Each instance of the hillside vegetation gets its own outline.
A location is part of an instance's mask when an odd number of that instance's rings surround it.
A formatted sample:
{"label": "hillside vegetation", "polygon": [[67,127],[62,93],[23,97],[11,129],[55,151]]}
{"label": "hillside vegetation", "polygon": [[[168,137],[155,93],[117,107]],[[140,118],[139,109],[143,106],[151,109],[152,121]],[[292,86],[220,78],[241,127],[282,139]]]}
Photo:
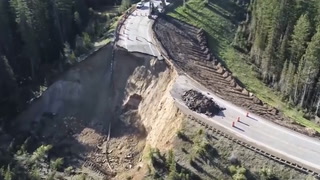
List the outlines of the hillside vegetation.
{"label": "hillside vegetation", "polygon": [[320,131],[316,121],[320,106],[319,81],[320,54],[319,47],[319,31],[317,31],[319,24],[319,1],[296,1],[294,0],[270,1],[255,0],[250,2],[243,0],[229,0],[225,1],[219,0],[210,0],[206,1],[196,0],[190,0],[168,13],[171,16],[202,28],[207,32],[210,47],[215,53],[233,73],[237,77],[238,77],[247,88],[265,102],[281,110],[287,116],[291,118],[300,124]]}
{"label": "hillside vegetation", "polygon": [[209,179],[238,180],[288,180],[302,180],[300,179],[314,180],[315,179],[311,176],[300,172],[284,165],[276,162],[252,151],[224,137],[202,129],[202,126],[189,119],[187,118],[183,121],[181,129],[176,134],[174,142],[174,149],[168,151],[166,155],[161,153],[156,149],[150,149],[149,154],[149,161],[148,172],[145,180],[152,180],[156,179],[161,180],[167,179],[174,180],[205,180]]}
{"label": "hillside vegetation", "polygon": [[[0,3],[0,75],[0,121],[5,121],[1,119],[10,119],[25,108],[27,102],[38,97],[42,92],[44,88],[39,87],[50,85],[54,80],[58,76],[72,65],[80,61],[83,57],[94,49],[109,42],[112,36],[117,23],[118,17],[124,11],[132,5],[130,0],[107,2],[80,0],[58,0],[54,1],[48,0],[2,0]],[[99,5],[100,9],[93,9]],[[105,9],[105,4],[109,6]]]}

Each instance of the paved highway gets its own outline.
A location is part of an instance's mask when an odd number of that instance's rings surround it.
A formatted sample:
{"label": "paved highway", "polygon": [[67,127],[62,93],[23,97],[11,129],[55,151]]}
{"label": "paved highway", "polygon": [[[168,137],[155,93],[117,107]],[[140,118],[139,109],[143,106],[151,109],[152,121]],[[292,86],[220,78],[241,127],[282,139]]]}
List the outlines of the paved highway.
{"label": "paved highway", "polygon": [[[213,94],[203,86],[187,77],[182,75],[178,77],[171,91],[171,94],[175,100],[176,104],[183,112],[203,121],[208,124],[221,126],[231,133],[253,144],[257,145],[273,152],[278,156],[287,160],[292,160],[293,162],[297,162],[319,173],[320,173],[320,142],[317,140],[292,131],[270,122],[258,116],[251,114],[247,118],[246,115],[247,111],[220,98]],[[181,97],[184,92],[191,89],[196,90],[210,97],[221,106],[227,108],[220,115],[211,117],[192,111],[185,105]],[[234,120],[235,122],[235,127],[230,126]],[[240,117],[240,122],[236,122],[238,117]]]}
{"label": "paved highway", "polygon": [[[125,24],[121,27],[120,31],[119,40],[117,43],[117,45],[126,49],[130,52],[138,52],[148,54],[154,56],[159,56],[160,54],[158,50],[154,44],[153,44],[151,35],[153,19],[149,19],[148,17],[149,11],[149,2],[145,3],[144,7],[135,10],[128,18],[125,22]],[[155,7],[159,5],[161,1],[157,0],[158,1],[154,1],[154,3]]]}
{"label": "paved highway", "polygon": [[[246,117],[247,111],[228,102],[218,97],[201,85],[186,76],[183,75],[178,77],[172,90],[171,89],[171,94],[175,100],[176,105],[186,114],[190,115],[206,123],[219,127],[243,140],[264,150],[269,153],[312,170],[320,174],[320,142],[317,140],[282,127],[251,113],[250,117]],[[152,41],[151,34],[152,28],[151,28],[153,21],[147,18],[149,4],[147,3],[145,7],[141,9],[138,9],[132,13],[126,21],[120,32],[120,40],[116,43],[120,46],[125,48],[130,52],[139,52],[157,56],[160,54],[156,47]],[[193,89],[201,92],[212,98],[221,106],[227,108],[219,116],[211,117],[192,111],[186,107],[181,98],[182,94],[189,89]],[[236,122],[236,126],[232,128],[231,124],[240,116],[241,122]],[[156,3],[160,3],[160,1],[156,1]]]}

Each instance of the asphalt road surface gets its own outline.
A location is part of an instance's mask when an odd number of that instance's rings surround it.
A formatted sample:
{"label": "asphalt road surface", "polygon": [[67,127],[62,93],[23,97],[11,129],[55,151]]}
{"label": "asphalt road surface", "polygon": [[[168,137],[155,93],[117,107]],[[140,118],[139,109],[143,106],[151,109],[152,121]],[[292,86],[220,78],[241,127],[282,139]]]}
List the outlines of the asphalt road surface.
{"label": "asphalt road surface", "polygon": [[[128,18],[120,29],[119,40],[117,43],[117,45],[126,49],[130,52],[138,52],[143,53],[154,56],[159,56],[160,54],[155,45],[153,44],[151,35],[153,19],[149,19],[148,17],[149,11],[149,2],[146,2],[144,6],[144,7],[135,10]],[[155,7],[159,5],[161,1],[156,0],[158,1],[154,1],[154,3]]]}
{"label": "asphalt road surface", "polygon": [[[231,133],[253,144],[275,153],[279,157],[292,162],[296,162],[316,172],[320,173],[320,142],[317,140],[295,132],[270,122],[258,116],[251,114],[246,118],[247,111],[236,106],[216,96],[204,87],[198,83],[183,75],[178,77],[171,92],[176,104],[183,112],[203,121],[208,124],[221,126]],[[192,89],[196,90],[211,98],[222,107],[227,109],[218,115],[213,117],[209,117],[203,114],[197,113],[189,109],[184,103],[182,99],[182,94],[186,91]],[[235,120],[235,127],[232,127],[232,122]],[[240,117],[240,122],[236,122],[238,117]]]}

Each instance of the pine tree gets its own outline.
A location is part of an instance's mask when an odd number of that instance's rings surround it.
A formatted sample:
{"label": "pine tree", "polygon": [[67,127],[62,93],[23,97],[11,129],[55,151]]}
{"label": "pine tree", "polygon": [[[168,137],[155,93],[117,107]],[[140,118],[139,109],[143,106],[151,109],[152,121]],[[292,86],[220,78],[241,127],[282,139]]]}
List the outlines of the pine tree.
{"label": "pine tree", "polygon": [[288,71],[287,69],[286,78],[285,84],[286,88],[284,94],[286,95],[290,95],[292,91],[294,83],[294,66],[292,62],[289,62]]}
{"label": "pine tree", "polygon": [[300,104],[302,107],[305,99],[305,96],[310,86],[311,85],[315,83],[315,79],[319,72],[320,66],[320,27],[319,25],[317,33],[312,37],[311,41],[308,46],[306,52],[303,57],[304,64],[301,68],[301,80],[304,84],[304,87],[302,96],[301,97]]}
{"label": "pine tree", "polygon": [[306,48],[306,47],[310,32],[310,23],[306,14],[302,14],[304,15],[301,15],[296,24],[294,27],[294,29],[292,37],[292,41],[290,42],[291,46],[291,60],[297,69],[299,62],[299,61],[303,55]]}
{"label": "pine tree", "polygon": [[18,25],[19,31],[21,35],[23,42],[24,42],[23,53],[30,61],[30,69],[31,75],[34,79],[35,77],[35,72],[36,72],[39,61],[40,56],[35,35],[37,34],[32,30],[33,25],[32,18],[32,13],[29,8],[26,0],[11,0],[10,2],[11,6],[14,10],[16,17],[16,21]]}
{"label": "pine tree", "polygon": [[286,60],[282,69],[281,76],[280,74],[279,88],[278,88],[282,93],[286,91],[285,90],[287,89],[287,84],[285,83],[286,81],[286,77],[288,69],[288,61]]}
{"label": "pine tree", "polygon": [[14,50],[13,45],[13,31],[12,29],[10,19],[11,21],[10,13],[9,9],[10,10],[8,1],[2,1],[4,0],[0,1],[0,51],[4,51],[2,52],[6,55],[12,54]]}

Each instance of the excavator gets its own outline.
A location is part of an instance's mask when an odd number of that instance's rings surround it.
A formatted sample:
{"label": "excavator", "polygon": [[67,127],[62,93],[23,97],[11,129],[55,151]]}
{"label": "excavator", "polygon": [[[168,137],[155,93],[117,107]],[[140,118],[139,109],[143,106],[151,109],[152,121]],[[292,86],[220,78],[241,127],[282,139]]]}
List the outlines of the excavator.
{"label": "excavator", "polygon": [[148,2],[150,3],[149,8],[149,13],[148,18],[151,19],[152,19],[152,15],[155,15],[155,10],[157,9],[155,9],[153,1]]}
{"label": "excavator", "polygon": [[159,15],[159,13],[162,13],[165,7],[166,3],[166,1],[165,0],[161,0],[161,2],[159,6],[157,7],[155,7],[153,0],[149,0],[151,1],[148,3],[150,3],[149,8],[149,13],[148,18],[150,18],[151,20],[153,14],[154,15]]}

